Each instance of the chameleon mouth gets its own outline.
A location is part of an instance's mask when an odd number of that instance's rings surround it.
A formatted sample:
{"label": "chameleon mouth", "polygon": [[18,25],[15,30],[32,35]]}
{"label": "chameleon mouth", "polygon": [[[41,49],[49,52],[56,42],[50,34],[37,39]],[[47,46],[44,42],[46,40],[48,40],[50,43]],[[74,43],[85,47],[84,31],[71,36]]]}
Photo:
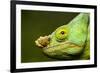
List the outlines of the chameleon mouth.
{"label": "chameleon mouth", "polygon": [[82,46],[79,45],[70,41],[65,41],[67,42],[63,42],[59,44],[51,46],[50,45],[43,48],[46,49],[58,47],[60,46],[61,47],[66,47],[73,48],[73,47],[77,48],[81,48]]}

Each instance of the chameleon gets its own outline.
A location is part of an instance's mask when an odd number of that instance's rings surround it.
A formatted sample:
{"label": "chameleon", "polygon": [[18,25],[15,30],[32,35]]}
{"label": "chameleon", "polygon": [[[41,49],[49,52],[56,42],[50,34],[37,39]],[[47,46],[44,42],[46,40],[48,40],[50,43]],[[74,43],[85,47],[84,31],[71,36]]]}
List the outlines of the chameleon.
{"label": "chameleon", "polygon": [[35,42],[37,46],[43,49],[43,53],[49,57],[52,58],[64,60],[89,60],[90,58],[90,31],[89,18],[90,20],[89,15],[89,13],[79,13],[79,14],[66,24],[63,25],[59,27],[55,30],[54,31],[54,32],[49,35],[44,36],[40,36]]}

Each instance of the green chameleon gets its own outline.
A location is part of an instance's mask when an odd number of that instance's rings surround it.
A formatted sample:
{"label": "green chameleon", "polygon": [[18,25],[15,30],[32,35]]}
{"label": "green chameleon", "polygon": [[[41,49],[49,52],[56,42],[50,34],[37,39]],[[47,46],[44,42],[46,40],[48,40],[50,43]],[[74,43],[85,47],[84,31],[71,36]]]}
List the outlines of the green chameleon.
{"label": "green chameleon", "polygon": [[67,24],[63,25],[59,27],[51,34],[47,36],[40,36],[40,38],[38,38],[35,42],[38,47],[43,48],[43,52],[48,56],[52,58],[59,59],[74,60],[79,60],[83,59],[86,60],[90,59],[90,34],[89,19],[89,14],[87,13],[81,13],[79,14],[72,20]]}

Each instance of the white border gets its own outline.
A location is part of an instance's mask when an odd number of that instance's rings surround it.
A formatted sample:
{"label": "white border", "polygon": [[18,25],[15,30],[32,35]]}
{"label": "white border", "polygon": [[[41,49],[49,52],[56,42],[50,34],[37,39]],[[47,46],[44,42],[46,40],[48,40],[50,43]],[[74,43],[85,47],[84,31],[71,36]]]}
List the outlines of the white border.
{"label": "white border", "polygon": [[[70,7],[72,8],[68,7],[59,7],[45,6],[28,5],[16,5],[16,67],[17,69],[30,68],[35,68],[44,67],[48,67],[63,66],[68,66],[77,65],[81,65],[94,64],[94,10],[92,9],[78,8],[74,8]],[[27,10],[34,10],[49,11],[57,11],[61,12],[59,11],[64,12],[89,12],[90,14],[90,25],[91,23],[90,28],[90,43],[91,41],[90,48],[90,60],[85,60],[71,61],[58,61],[54,62],[56,61],[52,62],[41,62],[27,63],[21,63],[21,11],[22,9]]]}

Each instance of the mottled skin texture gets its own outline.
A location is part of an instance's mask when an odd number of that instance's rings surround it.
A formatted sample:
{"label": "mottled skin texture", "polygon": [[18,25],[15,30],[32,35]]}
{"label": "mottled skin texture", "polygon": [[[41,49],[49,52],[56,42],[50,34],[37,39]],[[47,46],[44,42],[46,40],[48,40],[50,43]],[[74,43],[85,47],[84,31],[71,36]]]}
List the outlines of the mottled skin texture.
{"label": "mottled skin texture", "polygon": [[41,38],[41,37],[39,38],[35,41],[37,46],[41,48],[43,48],[43,52],[47,55],[52,58],[59,59],[65,59],[69,60],[73,59],[77,60],[78,59],[90,59],[90,36],[89,21],[89,14],[85,13],[81,13],[78,15],[72,20],[67,24],[63,25],[59,27],[51,34],[47,36],[45,36]]}

